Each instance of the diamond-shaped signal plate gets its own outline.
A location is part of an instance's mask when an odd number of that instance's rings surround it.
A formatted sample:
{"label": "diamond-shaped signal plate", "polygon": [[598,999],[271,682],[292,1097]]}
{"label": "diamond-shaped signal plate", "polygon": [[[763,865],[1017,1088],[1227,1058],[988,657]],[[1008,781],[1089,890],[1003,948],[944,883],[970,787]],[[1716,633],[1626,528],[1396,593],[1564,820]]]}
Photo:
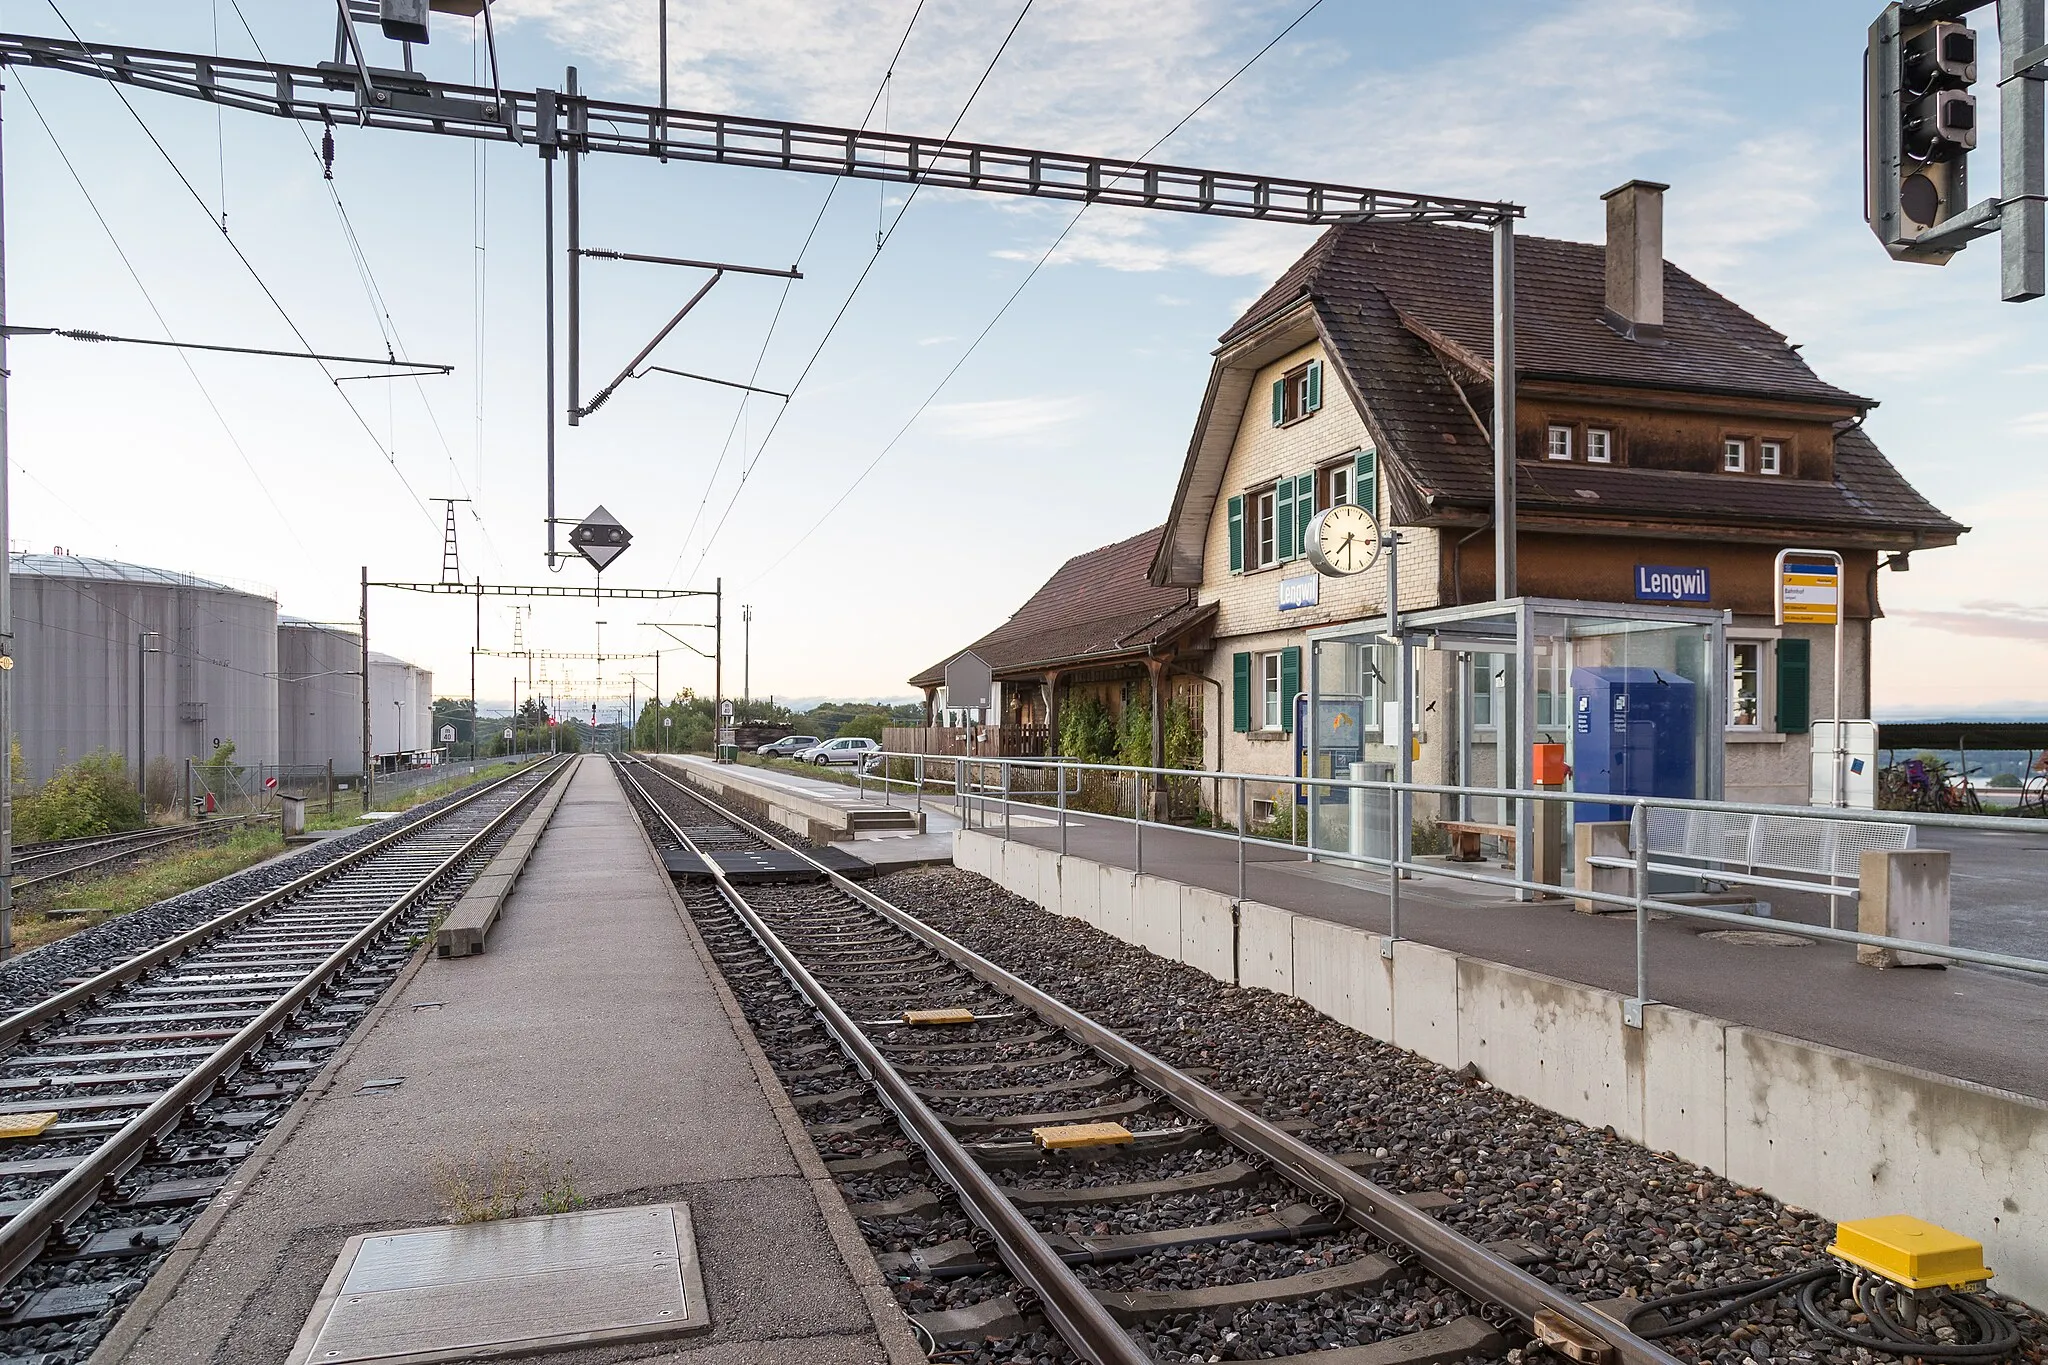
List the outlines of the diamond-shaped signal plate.
{"label": "diamond-shaped signal plate", "polygon": [[632,541],[632,534],[601,504],[569,533],[569,543],[600,572],[628,548]]}

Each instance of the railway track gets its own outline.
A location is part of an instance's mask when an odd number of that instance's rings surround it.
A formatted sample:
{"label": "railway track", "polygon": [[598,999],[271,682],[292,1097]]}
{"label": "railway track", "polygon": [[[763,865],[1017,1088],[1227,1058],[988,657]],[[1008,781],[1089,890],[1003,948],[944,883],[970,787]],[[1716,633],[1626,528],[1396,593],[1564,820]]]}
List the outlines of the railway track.
{"label": "railway track", "polygon": [[0,1360],[77,1361],[88,1353],[119,1307],[267,1129],[323,1066],[402,968],[425,931],[568,760],[551,759],[489,784],[417,823],[402,827],[0,1022],[0,1159]]}
{"label": "railway track", "polygon": [[35,886],[74,877],[141,854],[237,830],[253,822],[272,818],[246,815],[167,829],[157,828],[18,846],[14,851],[12,884],[17,894]]}
{"label": "railway track", "polygon": [[947,1359],[1072,1358],[1123,1365],[1163,1359],[1311,1357],[1324,1365],[1415,1365],[1499,1356],[1529,1338],[1585,1365],[1669,1365],[1673,1356],[1515,1265],[1517,1246],[1474,1243],[1368,1178],[1371,1156],[1333,1157],[1305,1145],[1279,1122],[1160,1060],[835,873],[823,862],[640,760],[615,760],[620,778],[669,866],[685,880],[686,903],[919,1329]]}

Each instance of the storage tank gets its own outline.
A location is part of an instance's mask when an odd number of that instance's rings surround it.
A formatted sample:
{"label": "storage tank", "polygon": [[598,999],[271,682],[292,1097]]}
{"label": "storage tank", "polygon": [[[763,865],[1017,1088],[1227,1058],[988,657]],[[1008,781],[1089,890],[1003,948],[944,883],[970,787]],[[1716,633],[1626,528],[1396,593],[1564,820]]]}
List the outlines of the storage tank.
{"label": "storage tank", "polygon": [[14,722],[28,782],[42,783],[61,765],[101,749],[121,753],[133,773],[139,749],[161,774],[181,773],[186,758],[204,761],[223,743],[233,742],[238,766],[278,762],[277,609],[274,593],[160,569],[62,553],[9,555],[14,615]]}
{"label": "storage tank", "polygon": [[362,770],[361,644],[358,632],[288,616],[280,618],[278,630],[279,751],[281,764],[306,770],[323,770],[331,761],[336,777],[356,777]]}
{"label": "storage tank", "polygon": [[382,768],[389,768],[394,761],[431,748],[433,685],[433,672],[397,658],[372,650],[370,656],[370,713],[373,756]]}

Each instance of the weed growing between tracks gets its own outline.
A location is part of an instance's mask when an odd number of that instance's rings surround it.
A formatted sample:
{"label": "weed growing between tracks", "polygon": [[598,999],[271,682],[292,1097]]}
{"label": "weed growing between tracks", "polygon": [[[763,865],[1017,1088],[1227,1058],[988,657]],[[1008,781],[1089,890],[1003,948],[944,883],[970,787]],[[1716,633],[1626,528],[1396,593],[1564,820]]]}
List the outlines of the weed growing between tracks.
{"label": "weed growing between tracks", "polygon": [[[242,829],[204,847],[178,849],[147,858],[139,864],[111,874],[68,881],[42,898],[32,891],[16,908],[14,934],[17,951],[32,948],[206,884],[256,864],[286,850],[275,828]],[[84,910],[84,914],[49,914],[53,911]]]}
{"label": "weed growing between tracks", "polygon": [[573,1160],[564,1160],[558,1165],[553,1157],[538,1154],[530,1148],[480,1142],[469,1156],[436,1158],[431,1170],[446,1221],[461,1224],[500,1220],[529,1215],[566,1213],[581,1208],[587,1201],[575,1190]]}
{"label": "weed growing between tracks", "polygon": [[[474,772],[461,774],[386,797],[373,792],[373,810],[377,812],[401,812],[479,784],[507,776],[523,763],[530,762],[535,756],[529,755],[520,760],[491,764]],[[307,823],[310,829],[336,829],[353,828],[361,823],[361,806],[359,792],[336,796],[336,813],[327,815],[323,803],[317,808],[312,800],[308,802]]]}

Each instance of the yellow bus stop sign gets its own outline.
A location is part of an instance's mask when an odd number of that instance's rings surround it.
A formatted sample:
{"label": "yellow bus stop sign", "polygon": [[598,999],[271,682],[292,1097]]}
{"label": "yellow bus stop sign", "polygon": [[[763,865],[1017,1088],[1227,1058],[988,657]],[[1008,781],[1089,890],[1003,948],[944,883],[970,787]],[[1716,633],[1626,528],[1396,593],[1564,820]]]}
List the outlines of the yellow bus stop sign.
{"label": "yellow bus stop sign", "polygon": [[1778,552],[1774,568],[1777,624],[1839,625],[1842,605],[1843,562],[1840,555],[1832,551],[1788,549]]}

